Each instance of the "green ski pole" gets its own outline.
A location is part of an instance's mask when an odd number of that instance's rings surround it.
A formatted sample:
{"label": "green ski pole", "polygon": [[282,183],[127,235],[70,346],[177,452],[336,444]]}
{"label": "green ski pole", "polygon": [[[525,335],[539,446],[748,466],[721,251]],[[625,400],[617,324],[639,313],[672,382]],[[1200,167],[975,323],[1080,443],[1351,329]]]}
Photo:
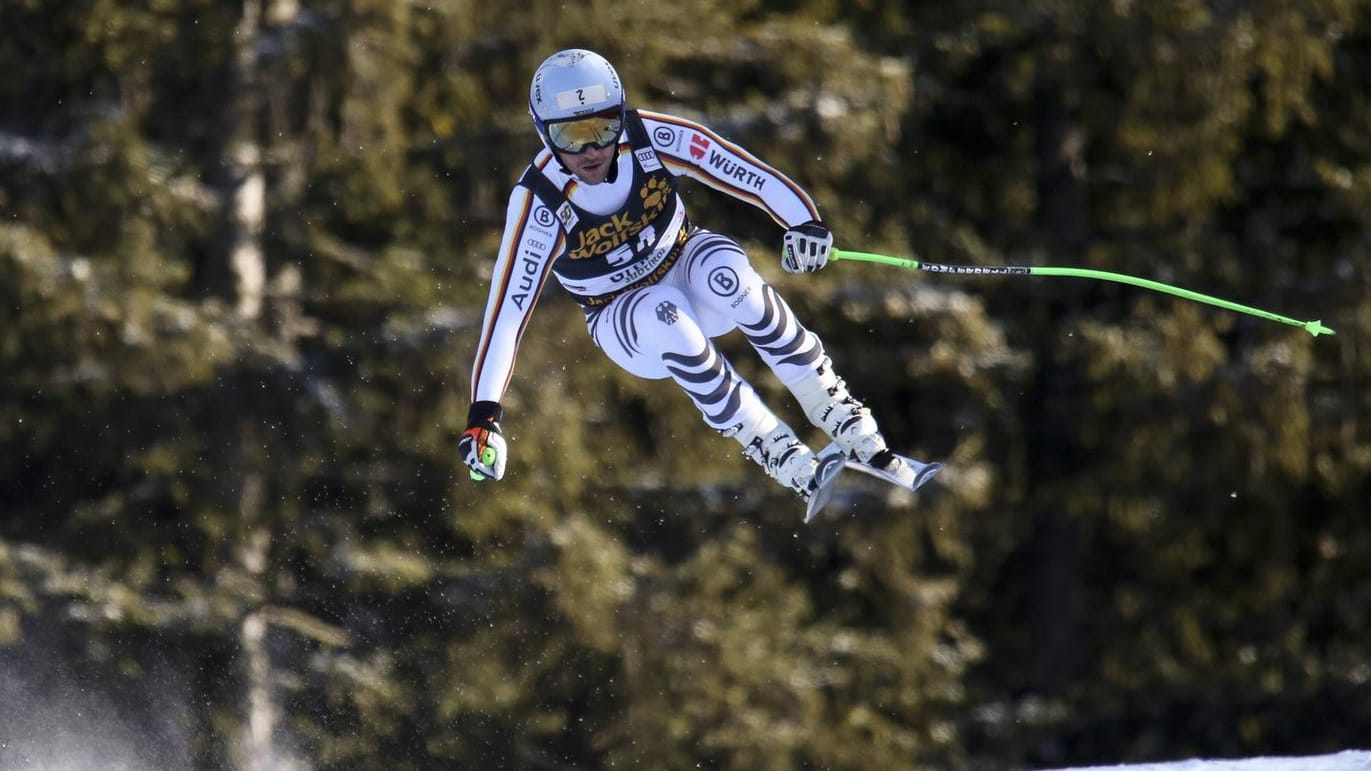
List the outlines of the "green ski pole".
{"label": "green ski pole", "polygon": [[1316,337],[1321,334],[1336,335],[1332,329],[1323,325],[1320,320],[1304,321],[1163,283],[1129,275],[1090,269],[1026,266],[978,266],[941,264],[865,252],[834,249],[830,249],[830,259],[870,262],[941,274],[999,276],[1015,276],[1020,275],[1074,277],[1109,281],[1131,285],[1152,290],[1301,328]]}

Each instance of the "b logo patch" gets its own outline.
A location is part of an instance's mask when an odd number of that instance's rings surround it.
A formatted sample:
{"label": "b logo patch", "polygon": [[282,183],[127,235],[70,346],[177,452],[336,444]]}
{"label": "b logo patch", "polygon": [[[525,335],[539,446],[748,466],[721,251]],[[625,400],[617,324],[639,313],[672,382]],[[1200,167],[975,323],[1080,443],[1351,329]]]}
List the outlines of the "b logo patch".
{"label": "b logo patch", "polygon": [[728,297],[734,294],[738,289],[740,281],[735,271],[731,267],[724,266],[713,269],[708,276],[708,284],[714,293],[722,297]]}

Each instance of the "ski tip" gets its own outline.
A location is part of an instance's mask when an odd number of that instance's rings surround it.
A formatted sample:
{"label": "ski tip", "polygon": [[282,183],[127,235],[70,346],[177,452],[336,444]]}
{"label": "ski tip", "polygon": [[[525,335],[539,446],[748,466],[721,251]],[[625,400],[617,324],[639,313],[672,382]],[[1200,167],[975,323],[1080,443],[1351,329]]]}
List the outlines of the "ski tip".
{"label": "ski tip", "polygon": [[838,476],[845,467],[845,461],[841,451],[830,446],[820,453],[815,474],[815,488],[809,497],[804,518],[806,524],[812,521],[828,504],[833,494]]}
{"label": "ski tip", "polygon": [[916,490],[937,475],[943,468],[943,464],[938,462],[933,462],[924,465],[919,471],[911,488]]}

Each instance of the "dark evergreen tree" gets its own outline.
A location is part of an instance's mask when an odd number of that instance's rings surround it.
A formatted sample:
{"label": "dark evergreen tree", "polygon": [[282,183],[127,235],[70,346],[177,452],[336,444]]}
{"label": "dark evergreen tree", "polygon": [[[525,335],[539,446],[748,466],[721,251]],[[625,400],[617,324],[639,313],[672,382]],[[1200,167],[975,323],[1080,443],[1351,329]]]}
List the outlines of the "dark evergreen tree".
{"label": "dark evergreen tree", "polygon": [[[1371,471],[1368,240],[1371,2],[1363,0],[1114,3],[981,0],[915,8],[906,3],[591,4],[571,26],[563,2],[414,4],[272,0],[61,6],[21,0],[1,6],[0,85],[0,715],[30,732],[0,746],[0,765],[54,756],[36,717],[73,704],[96,716],[77,726],[90,752],[149,766],[373,768],[495,767],[970,768],[1337,749],[1364,738],[1371,537],[1361,525]],[[939,487],[915,498],[853,479],[834,518],[803,527],[793,497],[767,483],[671,387],[626,376],[592,348],[575,305],[550,286],[527,334],[507,403],[511,472],[498,486],[470,483],[454,455],[506,192],[539,145],[526,116],[527,77],[548,52],[570,45],[594,46],[619,63],[633,104],[700,117],[794,176],[814,194],[843,246],[947,262],[1070,264],[1141,275],[1328,323],[1339,335],[1315,340],[1287,327],[1131,288],[1071,280],[934,277],[848,262],[797,278],[776,268],[779,232],[763,214],[688,183],[682,188],[697,220],[743,238],[902,448],[948,462]],[[776,404],[785,396],[740,340],[723,342]]]}

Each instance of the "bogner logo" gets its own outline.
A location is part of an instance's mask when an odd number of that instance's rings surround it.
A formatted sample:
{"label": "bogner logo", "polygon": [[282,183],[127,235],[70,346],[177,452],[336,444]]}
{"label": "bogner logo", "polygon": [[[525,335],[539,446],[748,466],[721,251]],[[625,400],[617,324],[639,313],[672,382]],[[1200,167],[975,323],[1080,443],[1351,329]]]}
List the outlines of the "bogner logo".
{"label": "bogner logo", "polygon": [[601,256],[631,241],[665,210],[671,198],[665,193],[668,188],[665,183],[655,177],[648,179],[647,183],[639,192],[639,198],[642,202],[641,214],[635,217],[630,211],[612,214],[601,225],[579,229],[573,232],[576,242],[568,253],[572,260]]}
{"label": "bogner logo", "polygon": [[675,131],[667,127],[663,126],[657,128],[654,132],[654,139],[657,144],[665,149],[675,149],[674,145],[676,144],[677,136]]}

